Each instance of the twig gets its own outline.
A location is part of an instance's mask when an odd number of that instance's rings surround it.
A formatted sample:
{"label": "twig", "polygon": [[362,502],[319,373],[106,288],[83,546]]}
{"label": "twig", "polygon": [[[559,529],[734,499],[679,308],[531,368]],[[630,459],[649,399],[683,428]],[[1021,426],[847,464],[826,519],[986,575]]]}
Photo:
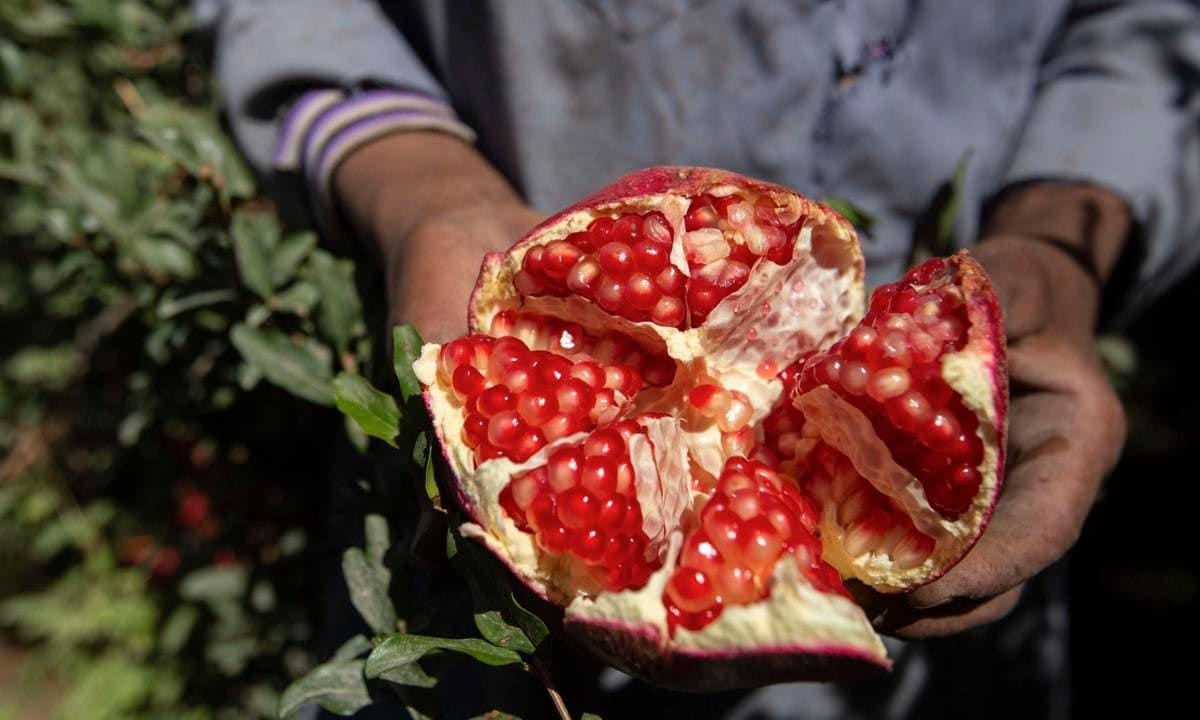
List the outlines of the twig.
{"label": "twig", "polygon": [[569,712],[564,700],[561,695],[556,689],[548,673],[543,666],[540,658],[534,657],[530,659],[530,665],[534,671],[534,673],[542,683],[546,690],[561,720],[572,720]]}
{"label": "twig", "polygon": [[146,103],[132,82],[126,78],[120,77],[113,80],[114,90],[123,104],[130,113],[134,115],[140,114],[146,107]]}

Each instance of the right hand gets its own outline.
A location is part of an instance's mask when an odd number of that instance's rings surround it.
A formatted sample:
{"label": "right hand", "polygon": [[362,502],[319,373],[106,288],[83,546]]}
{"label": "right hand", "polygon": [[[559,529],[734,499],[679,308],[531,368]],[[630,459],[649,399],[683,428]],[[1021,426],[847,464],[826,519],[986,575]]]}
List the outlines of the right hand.
{"label": "right hand", "polygon": [[385,274],[389,306],[389,326],[410,321],[429,342],[442,342],[465,334],[468,302],[485,253],[505,250],[544,217],[526,205],[509,185],[471,146],[453,137],[434,132],[404,132],[385,136],[354,151],[338,168],[334,183],[338,198],[358,235],[369,238]]}

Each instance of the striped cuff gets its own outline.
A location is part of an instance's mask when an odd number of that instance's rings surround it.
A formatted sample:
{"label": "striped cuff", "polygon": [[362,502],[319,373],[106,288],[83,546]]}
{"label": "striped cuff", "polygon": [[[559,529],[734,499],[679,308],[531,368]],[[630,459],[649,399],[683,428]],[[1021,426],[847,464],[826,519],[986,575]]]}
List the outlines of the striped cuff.
{"label": "striped cuff", "polygon": [[347,236],[332,194],[330,184],[333,173],[341,161],[360,145],[393,132],[408,130],[432,130],[444,132],[472,143],[475,138],[473,131],[459,120],[450,107],[443,102],[423,95],[392,89],[373,90],[350,96],[340,90],[322,89],[307,92],[295,102],[284,121],[274,156],[274,165],[277,172],[294,173],[304,181],[317,226],[324,238],[332,245],[344,245]]}

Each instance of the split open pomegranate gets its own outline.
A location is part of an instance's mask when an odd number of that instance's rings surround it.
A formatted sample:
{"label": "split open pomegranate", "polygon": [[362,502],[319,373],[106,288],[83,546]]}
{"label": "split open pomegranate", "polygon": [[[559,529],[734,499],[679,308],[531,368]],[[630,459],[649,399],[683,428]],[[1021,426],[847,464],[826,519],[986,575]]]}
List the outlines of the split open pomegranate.
{"label": "split open pomegranate", "polygon": [[882,643],[842,583],[853,579],[881,592],[902,592],[940,576],[964,555],[984,530],[1001,486],[1007,394],[1003,324],[996,299],[981,268],[966,253],[927,262],[863,302],[863,260],[852,227],[837,214],[783,187],[704,168],[653,168],[626,177],[538,226],[508,251],[487,256],[469,310],[470,335],[440,346],[428,345],[415,365],[468,522],[462,532],[484,544],[536,593],[564,608],[564,625],[575,637],[618,667],[667,686],[714,688],[836,676],[889,665]]}

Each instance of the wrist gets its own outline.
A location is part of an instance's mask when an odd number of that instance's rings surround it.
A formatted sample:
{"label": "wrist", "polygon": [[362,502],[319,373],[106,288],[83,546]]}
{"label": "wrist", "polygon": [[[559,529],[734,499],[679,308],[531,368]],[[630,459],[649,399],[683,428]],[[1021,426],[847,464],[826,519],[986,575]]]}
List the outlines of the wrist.
{"label": "wrist", "polygon": [[981,236],[985,239],[992,236],[1022,236],[1052,245],[1086,271],[1102,289],[1116,266],[1131,230],[1132,218],[1128,205],[1121,197],[1106,188],[1086,183],[1062,181],[1039,181],[1013,185],[1000,193],[989,203]]}

